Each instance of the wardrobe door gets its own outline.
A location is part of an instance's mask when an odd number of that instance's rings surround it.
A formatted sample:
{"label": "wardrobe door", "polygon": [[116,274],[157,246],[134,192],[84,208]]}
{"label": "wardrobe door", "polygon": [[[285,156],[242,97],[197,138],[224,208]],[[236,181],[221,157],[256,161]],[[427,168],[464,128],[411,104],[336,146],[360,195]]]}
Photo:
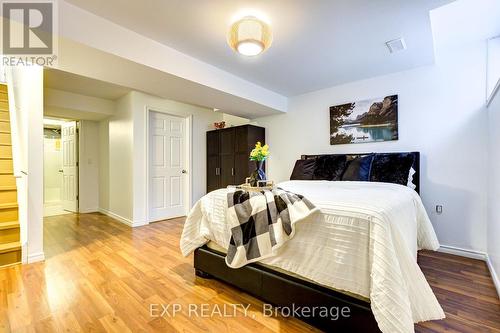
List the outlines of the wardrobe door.
{"label": "wardrobe door", "polygon": [[[249,152],[253,149],[256,142],[261,142],[262,145],[265,145],[265,129],[262,127],[255,126],[249,125],[248,128],[248,134],[247,141],[249,146],[248,147]],[[255,169],[255,162],[249,161],[248,164],[248,168],[252,173]],[[263,166],[264,172],[266,169],[266,163],[265,162]]]}
{"label": "wardrobe door", "polygon": [[223,188],[229,185],[235,185],[235,176],[234,161],[235,139],[235,132],[233,128],[229,128],[220,131],[220,152],[221,174],[221,187]]}
{"label": "wardrobe door", "polygon": [[220,146],[219,131],[208,131],[207,134],[207,193],[215,190],[221,188],[220,181],[220,154],[219,156]]}

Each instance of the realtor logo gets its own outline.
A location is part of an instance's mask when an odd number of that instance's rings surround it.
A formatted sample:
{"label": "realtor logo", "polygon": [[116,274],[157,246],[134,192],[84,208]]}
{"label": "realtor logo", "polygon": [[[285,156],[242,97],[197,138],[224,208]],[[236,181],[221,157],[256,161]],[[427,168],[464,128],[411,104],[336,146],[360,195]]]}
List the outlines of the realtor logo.
{"label": "realtor logo", "polygon": [[2,2],[3,24],[3,54],[52,54],[53,48],[53,2]]}
{"label": "realtor logo", "polygon": [[12,1],[1,1],[2,17],[2,46],[3,62],[5,65],[22,64],[28,65],[32,64],[45,65],[52,65],[55,59],[56,33],[55,6],[55,2],[52,0]]}

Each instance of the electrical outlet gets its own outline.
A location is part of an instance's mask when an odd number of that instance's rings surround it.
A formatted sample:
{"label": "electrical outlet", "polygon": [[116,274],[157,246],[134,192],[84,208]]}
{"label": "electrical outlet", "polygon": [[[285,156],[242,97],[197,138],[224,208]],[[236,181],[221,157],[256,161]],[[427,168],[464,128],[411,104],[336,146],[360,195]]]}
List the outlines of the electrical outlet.
{"label": "electrical outlet", "polygon": [[436,205],[436,209],[435,209],[437,214],[442,214],[443,212],[443,206],[441,205]]}

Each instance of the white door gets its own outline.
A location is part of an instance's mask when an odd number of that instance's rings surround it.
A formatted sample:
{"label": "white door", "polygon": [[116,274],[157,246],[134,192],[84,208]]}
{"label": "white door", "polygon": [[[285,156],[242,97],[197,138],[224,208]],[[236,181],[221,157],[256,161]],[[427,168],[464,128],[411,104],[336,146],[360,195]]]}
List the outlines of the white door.
{"label": "white door", "polygon": [[70,121],[62,124],[61,131],[62,146],[63,166],[62,168],[63,172],[62,203],[63,209],[73,212],[78,212],[78,160],[77,145],[78,147],[77,125],[75,121]]}
{"label": "white door", "polygon": [[150,221],[157,221],[185,215],[185,185],[186,181],[185,158],[186,154],[185,149],[185,119],[157,112],[150,112],[149,123],[149,213]]}

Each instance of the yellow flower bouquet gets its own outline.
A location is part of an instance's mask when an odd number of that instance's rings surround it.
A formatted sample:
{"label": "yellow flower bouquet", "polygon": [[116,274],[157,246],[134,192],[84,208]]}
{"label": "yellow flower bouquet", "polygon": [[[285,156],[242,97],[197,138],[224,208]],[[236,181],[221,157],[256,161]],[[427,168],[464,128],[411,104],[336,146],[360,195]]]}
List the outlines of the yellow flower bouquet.
{"label": "yellow flower bouquet", "polygon": [[257,142],[254,149],[251,151],[249,159],[256,162],[256,169],[250,176],[250,180],[249,182],[252,187],[262,186],[266,185],[261,182],[266,180],[266,176],[263,168],[263,164],[269,155],[269,147],[267,144],[262,146],[261,142]]}
{"label": "yellow flower bouquet", "polygon": [[269,147],[266,143],[263,147],[261,143],[262,142],[257,142],[254,149],[251,151],[250,156],[250,160],[255,161],[262,162],[260,161],[265,161],[269,155]]}

